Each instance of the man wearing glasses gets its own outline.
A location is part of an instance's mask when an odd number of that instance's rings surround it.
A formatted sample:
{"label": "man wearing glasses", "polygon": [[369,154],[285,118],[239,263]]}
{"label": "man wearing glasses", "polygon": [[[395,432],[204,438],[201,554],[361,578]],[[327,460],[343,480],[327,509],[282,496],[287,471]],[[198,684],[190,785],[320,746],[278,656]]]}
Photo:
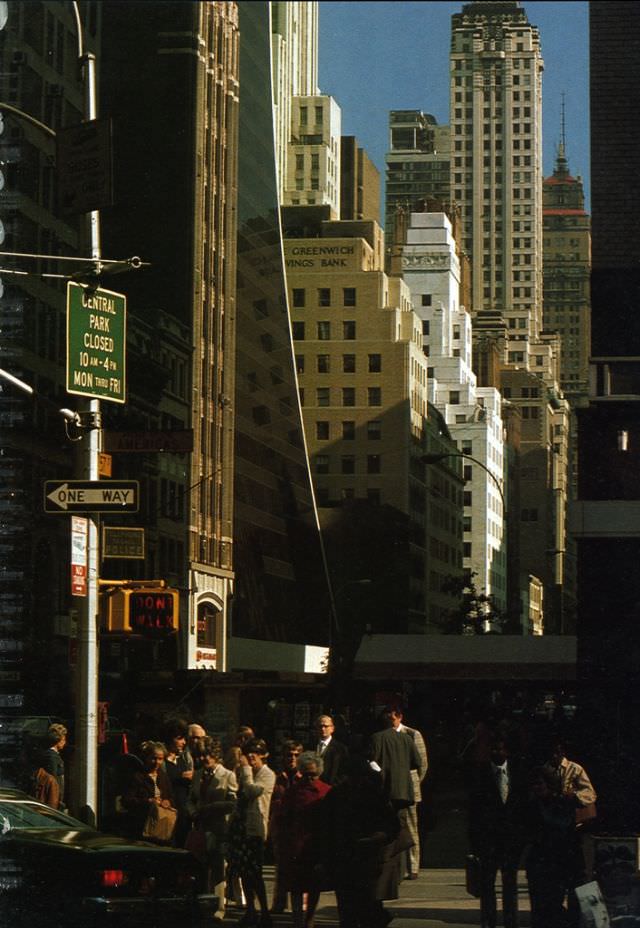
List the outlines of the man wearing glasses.
{"label": "man wearing glasses", "polygon": [[348,758],[348,748],[333,737],[335,727],[332,717],[325,715],[321,715],[316,720],[317,744],[314,751],[323,759],[323,772],[319,778],[331,786],[338,784],[345,777]]}

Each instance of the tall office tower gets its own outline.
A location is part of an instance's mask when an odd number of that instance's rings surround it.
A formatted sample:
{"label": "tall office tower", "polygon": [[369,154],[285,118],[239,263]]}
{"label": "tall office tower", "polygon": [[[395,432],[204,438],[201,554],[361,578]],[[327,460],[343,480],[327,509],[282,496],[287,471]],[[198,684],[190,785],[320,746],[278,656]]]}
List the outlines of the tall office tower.
{"label": "tall office tower", "polygon": [[543,181],[543,291],[544,295],[543,314],[545,332],[557,332],[561,337],[560,383],[564,393],[572,405],[583,403],[588,394],[588,366],[591,340],[590,295],[591,240],[590,231],[590,218],[584,208],[584,193],[581,177],[571,177],[563,140],[559,146],[553,175]]}
{"label": "tall office tower", "polygon": [[440,126],[432,115],[416,110],[396,110],[389,113],[389,150],[385,156],[386,170],[385,211],[385,238],[387,253],[391,253],[394,245],[403,245],[403,240],[398,241],[396,234],[396,213],[400,209],[405,213],[411,212],[419,200],[439,201],[442,209],[450,200],[450,141],[449,126]]}
{"label": "tall office tower", "polygon": [[[103,110],[113,118],[117,203],[104,218],[104,243],[121,253],[143,253],[153,266],[128,288],[131,316],[144,318],[160,309],[178,319],[194,345],[194,355],[180,379],[190,401],[185,425],[194,431],[191,457],[164,462],[171,472],[160,474],[161,462],[152,459],[139,466],[163,522],[173,521],[180,537],[172,540],[173,551],[182,552],[181,565],[188,564],[188,578],[181,604],[182,666],[224,669],[229,599],[233,588],[233,453],[235,358],[235,301],[239,35],[236,3],[165,3],[152,6],[136,3],[104,5],[105,46],[110,50],[102,71]],[[106,418],[106,425],[123,431],[132,427],[135,413],[127,406]],[[172,366],[168,341],[159,331],[151,354],[162,365]],[[158,124],[155,105],[159,98],[171,120],[172,132]],[[187,500],[182,492],[175,499],[175,479],[188,470]],[[140,416],[138,427],[156,428],[162,423]],[[133,468],[135,463],[117,458],[119,467]],[[180,235],[168,234],[167,216]],[[165,183],[168,163],[173,177],[172,184]]]}
{"label": "tall office tower", "polygon": [[[384,274],[383,236],[380,227],[373,221],[327,221],[329,210],[292,209],[283,210],[286,259],[297,367],[317,497],[325,529],[328,555],[345,596],[337,599],[338,614],[345,615],[365,598],[374,632],[418,632],[437,630],[438,620],[455,601],[441,589],[444,574],[460,575],[462,566],[461,485],[459,472],[441,471],[427,485],[420,457],[427,450],[454,450],[441,417],[427,404],[427,360],[423,352],[421,324],[411,305],[409,290],[401,279]],[[355,581],[366,579],[366,587]]]}
{"label": "tall office tower", "polygon": [[341,111],[335,100],[327,95],[316,94],[309,96],[297,96],[292,99],[290,138],[288,147],[286,175],[282,200],[283,205],[330,205],[333,218],[338,218],[340,213],[340,195]]}
{"label": "tall office tower", "polygon": [[341,136],[340,184],[340,220],[373,220],[379,223],[380,217],[380,173],[368,156],[366,151],[359,146],[354,136]]}
{"label": "tall office tower", "polygon": [[[185,325],[195,348],[187,375],[190,426],[194,434],[194,454],[173,464],[176,473],[187,468],[189,493],[184,508],[187,574],[180,621],[186,641],[184,666],[191,668],[266,666],[273,669],[286,644],[321,644],[330,614],[320,588],[324,575],[295,381],[279,228],[272,92],[270,4],[264,2],[238,5],[220,2],[103,4],[111,51],[103,81],[105,109],[113,114],[118,202],[105,218],[105,241],[120,254],[143,254],[152,266],[128,286],[130,311],[149,319],[159,306]],[[130,411],[124,408],[119,428],[131,428]],[[165,120],[157,120],[157,99],[162,99]],[[311,608],[304,600],[309,589],[316,590]],[[233,636],[228,626],[233,595]]]}
{"label": "tall office tower", "polygon": [[[49,712],[68,713],[71,694],[68,647],[71,599],[69,572],[70,548],[69,520],[44,513],[43,490],[45,479],[72,478],[75,444],[67,440],[59,407],[78,406],[65,392],[66,284],[50,274],[70,274],[70,263],[56,260],[55,255],[75,256],[88,254],[85,217],[57,209],[54,132],[83,121],[83,89],[79,78],[76,22],[71,4],[37,4],[3,3],[0,12],[0,99],[25,114],[27,119],[3,109],[0,119],[0,234],[3,272],[0,287],[0,367],[35,389],[33,398],[5,380],[0,380],[0,558],[0,634],[7,663],[0,684],[1,709],[31,712],[47,704]],[[85,50],[94,51],[99,47],[101,10],[98,2],[81,5]],[[36,260],[10,256],[7,251],[44,255]],[[2,743],[0,751],[6,760],[6,744]]]}
{"label": "tall office tower", "polygon": [[287,172],[287,147],[290,139],[291,121],[291,102],[293,95],[318,95],[318,3],[293,0],[277,0],[271,3],[272,43],[272,73],[279,200],[282,201]]}
{"label": "tall office tower", "polygon": [[584,718],[584,752],[602,798],[602,833],[634,834],[640,829],[640,817],[629,772],[640,764],[640,737],[637,720],[640,709],[639,685],[640,613],[636,578],[640,552],[640,495],[638,488],[640,436],[640,320],[638,314],[640,287],[640,193],[637,180],[640,169],[640,8],[634,2],[591,2],[590,6],[590,95],[592,187],[592,349],[589,408],[578,410],[579,495],[570,524],[578,546],[578,667]]}
{"label": "tall office tower", "polygon": [[508,324],[508,362],[529,364],[529,346],[538,340],[542,329],[542,150],[541,83],[543,66],[538,29],[530,24],[519,2],[477,2],[466,3],[461,12],[452,16],[450,113],[452,148],[451,157],[451,197],[462,206],[463,248],[472,258],[474,315],[486,310],[501,312]]}
{"label": "tall office tower", "polygon": [[[471,316],[460,303],[460,264],[449,218],[442,212],[412,212],[408,218],[406,241],[402,251],[403,279],[409,288],[414,307],[422,322],[424,350],[428,361],[428,388],[430,401],[440,410],[459,451],[472,457],[463,461],[463,476],[467,482],[464,491],[464,569],[474,575],[474,582],[478,591],[492,596],[499,610],[504,614],[507,604],[507,545],[504,504],[504,448],[500,393],[493,387],[478,388],[471,365],[472,357]],[[445,467],[444,461],[431,467]]]}

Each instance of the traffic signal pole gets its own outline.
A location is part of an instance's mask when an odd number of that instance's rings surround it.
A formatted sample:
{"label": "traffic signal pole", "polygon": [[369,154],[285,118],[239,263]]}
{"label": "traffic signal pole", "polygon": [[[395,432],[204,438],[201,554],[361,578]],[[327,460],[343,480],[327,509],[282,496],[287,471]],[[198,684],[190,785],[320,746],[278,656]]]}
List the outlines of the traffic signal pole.
{"label": "traffic signal pole", "polygon": [[[98,811],[98,615],[99,607],[99,545],[98,514],[89,512],[87,547],[87,595],[78,599],[78,669],[76,686],[75,739],[76,754],[74,794],[75,813],[86,823],[96,826]],[[99,478],[98,466],[101,438],[101,413],[99,399],[89,399],[85,409],[81,413],[84,434],[81,453],[82,478],[93,481]],[[96,68],[96,57],[82,48],[82,30],[79,14],[77,14],[79,59],[83,72],[85,91],[85,121],[97,119]],[[101,269],[101,243],[99,210],[89,212],[89,225],[91,256],[97,278]]]}

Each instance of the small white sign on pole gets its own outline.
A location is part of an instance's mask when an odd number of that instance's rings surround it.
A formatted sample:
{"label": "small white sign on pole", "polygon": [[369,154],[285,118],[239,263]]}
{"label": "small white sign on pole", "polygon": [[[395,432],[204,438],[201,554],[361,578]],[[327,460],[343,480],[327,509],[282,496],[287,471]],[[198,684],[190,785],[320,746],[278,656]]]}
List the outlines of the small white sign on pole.
{"label": "small white sign on pole", "polygon": [[87,555],[88,519],[85,517],[71,516],[71,593],[75,596],[87,596]]}

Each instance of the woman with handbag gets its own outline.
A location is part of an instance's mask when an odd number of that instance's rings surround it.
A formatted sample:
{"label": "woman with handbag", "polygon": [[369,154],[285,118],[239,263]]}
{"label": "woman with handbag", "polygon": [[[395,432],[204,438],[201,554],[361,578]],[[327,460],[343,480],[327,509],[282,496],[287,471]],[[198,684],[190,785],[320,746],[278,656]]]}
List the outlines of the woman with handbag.
{"label": "woman with handbag", "polygon": [[218,909],[214,917],[221,920],[224,916],[226,888],[225,875],[227,848],[228,821],[237,804],[238,783],[234,772],[227,769],[221,764],[222,746],[217,739],[206,737],[202,739],[202,767],[195,772],[186,805],[186,810],[193,824],[192,830],[188,833],[185,845],[206,867],[208,887],[218,898]]}
{"label": "woman with handbag", "polygon": [[162,742],[146,741],[141,746],[142,770],[134,774],[121,799],[121,805],[127,814],[126,832],[130,838],[141,839],[164,845],[171,845],[177,817],[171,784],[167,775],[162,769],[166,756],[166,747]]}

